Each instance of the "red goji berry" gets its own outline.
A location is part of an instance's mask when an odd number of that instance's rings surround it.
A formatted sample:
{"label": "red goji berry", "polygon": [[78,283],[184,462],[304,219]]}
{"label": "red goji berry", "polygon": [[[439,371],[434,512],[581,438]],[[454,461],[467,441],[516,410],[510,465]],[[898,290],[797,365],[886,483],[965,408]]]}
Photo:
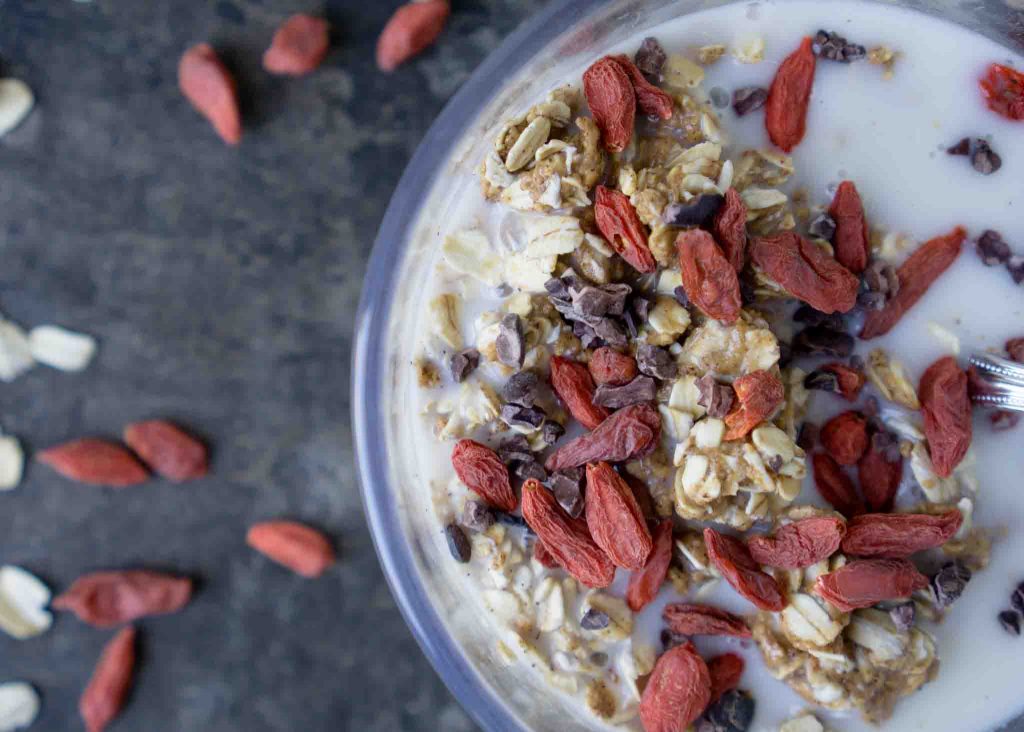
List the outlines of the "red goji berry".
{"label": "red goji berry", "polygon": [[[903,457],[897,452],[875,447],[875,438],[872,439],[867,450],[858,462],[858,477],[865,500],[872,511],[882,512],[891,510],[894,499],[902,479],[903,467]],[[889,455],[892,451],[896,455]]]}
{"label": "red goji berry", "polygon": [[450,12],[449,0],[426,0],[418,2],[409,2],[399,7],[391,17],[379,36],[376,48],[376,62],[379,69],[386,72],[390,72],[431,45],[441,33]]}
{"label": "red goji berry", "polygon": [[732,385],[737,397],[737,401],[732,410],[724,419],[728,429],[723,439],[728,440],[740,439],[771,416],[784,400],[784,388],[780,380],[773,374],[763,369],[737,378]]}
{"label": "red goji berry", "polygon": [[703,533],[710,560],[733,588],[760,609],[777,612],[783,609],[786,604],[785,596],[776,580],[761,570],[750,554],[743,542],[733,537],[722,534],[710,528],[706,528]]}
{"label": "red goji berry", "polygon": [[863,205],[855,184],[851,181],[842,181],[837,189],[829,210],[829,214],[835,222],[836,228],[832,241],[836,260],[850,271],[858,274],[864,271],[868,263],[869,247],[869,235]]}
{"label": "red goji berry", "polygon": [[587,365],[589,372],[597,384],[619,386],[629,383],[637,374],[637,364],[633,357],[606,346],[596,349],[593,353]]}
{"label": "red goji berry", "polygon": [[657,263],[649,249],[646,230],[628,197],[616,190],[598,184],[596,189],[594,210],[596,225],[611,247],[628,263],[638,271],[644,273],[654,272],[657,268]]}
{"label": "red goji berry", "polygon": [[864,502],[858,493],[852,480],[845,474],[840,466],[828,455],[824,453],[815,453],[812,458],[812,464],[815,483],[819,492],[828,503],[848,519],[865,511]]}
{"label": "red goji berry", "polygon": [[979,82],[984,97],[989,108],[998,114],[1008,119],[1015,120],[1024,120],[1024,73],[1005,65],[993,63],[989,66],[985,76]]}
{"label": "red goji berry", "polygon": [[742,657],[733,653],[726,653],[714,657],[707,661],[708,670],[711,681],[711,692],[709,702],[709,706],[713,704],[727,691],[737,688],[745,668],[745,664]]}
{"label": "red goji berry", "polygon": [[761,565],[786,569],[798,569],[806,567],[828,558],[838,550],[846,530],[845,522],[833,516],[818,516],[807,518],[782,526],[770,536],[754,536],[748,540],[747,547],[754,560]]}
{"label": "red goji berry", "polygon": [[149,473],[132,453],[120,445],[99,439],[85,438],[72,441],[43,450],[36,455],[36,459],[52,468],[64,477],[74,481],[91,485],[108,486],[118,488],[139,484],[149,479]]}
{"label": "red goji berry", "polygon": [[893,328],[903,315],[915,305],[939,276],[954,262],[960,252],[962,244],[966,237],[966,230],[959,227],[949,234],[931,239],[916,250],[897,271],[899,289],[894,297],[880,310],[869,311],[859,337],[865,340],[886,334]]}
{"label": "red goji berry", "polygon": [[489,504],[503,511],[515,511],[517,501],[510,481],[508,469],[494,451],[478,442],[468,439],[463,439],[458,442],[452,452],[451,459],[454,470],[461,481]]}
{"label": "red goji berry", "polygon": [[906,558],[918,552],[941,546],[951,539],[962,526],[962,516],[959,510],[953,509],[940,515],[889,513],[863,514],[852,519],[842,542],[842,551],[849,555],[865,557]]}
{"label": "red goji berry", "polygon": [[727,611],[707,605],[683,603],[672,603],[664,607],[662,616],[670,631],[684,635],[714,635],[747,638],[751,637],[751,631],[743,619]]}
{"label": "red goji berry", "polygon": [[806,120],[813,84],[816,61],[810,37],[805,37],[797,50],[791,54],[780,64],[770,88],[766,104],[765,123],[768,134],[772,142],[788,153],[799,144],[805,134]]}
{"label": "red goji berry", "polygon": [[639,714],[645,732],[684,732],[690,724],[700,716],[709,703],[711,692],[711,680],[708,668],[692,644],[686,643],[670,649],[659,657],[645,687],[640,703]]}
{"label": "red goji berry", "polygon": [[608,556],[616,566],[638,571],[643,568],[653,547],[652,539],[645,520],[629,486],[609,464],[602,462],[587,464],[586,471],[587,482],[585,508],[587,525],[595,542]]}
{"label": "red goji berry", "polygon": [[725,193],[724,201],[716,213],[712,223],[712,232],[724,255],[738,273],[742,271],[745,264],[747,239],[746,228],[747,208],[740,195],[735,189],[730,187]]}
{"label": "red goji berry", "polygon": [[856,609],[870,607],[882,601],[907,598],[915,591],[928,587],[929,581],[907,559],[863,559],[853,561],[830,573],[818,577],[815,584],[817,594],[843,612],[849,612]]}
{"label": "red goji berry", "polygon": [[690,229],[680,233],[676,240],[683,287],[690,300],[708,316],[728,324],[736,323],[742,308],[742,303],[737,272],[723,254],[710,233],[699,229]]}
{"label": "red goji berry", "polygon": [[950,356],[939,359],[922,374],[918,392],[924,421],[924,430],[928,445],[929,454],[937,474],[943,477],[949,476],[966,454],[972,439],[971,403],[969,398],[967,374],[957,366],[955,359]]}
{"label": "red goji berry", "polygon": [[857,277],[819,247],[793,232],[784,232],[771,237],[761,237],[752,239],[749,245],[749,252],[752,260],[761,270],[790,294],[824,313],[847,312],[855,306],[860,283]]}
{"label": "red goji berry", "polygon": [[855,401],[866,382],[866,376],[860,371],[842,363],[835,362],[821,366],[820,370],[827,371],[835,375],[837,380],[840,395],[850,402]]}
{"label": "red goji berry", "polygon": [[660,438],[661,422],[660,415],[652,405],[645,403],[622,408],[612,414],[594,430],[563,445],[547,458],[544,466],[551,472],[571,467],[578,467],[590,462],[605,461],[615,463],[645,456],[655,449]]}
{"label": "red goji berry", "polygon": [[627,603],[633,612],[638,612],[656,597],[660,588],[665,581],[672,557],[673,542],[672,519],[666,519],[657,525],[652,536],[653,548],[643,568],[630,574],[626,595]]}
{"label": "red goji berry", "polygon": [[96,627],[110,627],[151,615],[174,613],[182,609],[189,601],[192,589],[191,579],[149,571],[130,570],[120,571],[96,572],[80,577],[64,592],[52,601],[51,608],[73,612],[80,620]]}
{"label": "red goji berry", "polygon": [[541,540],[537,539],[534,544],[533,557],[542,565],[550,569],[559,568],[560,566],[557,559],[548,551]]}
{"label": "red goji berry", "polygon": [[135,643],[136,631],[134,627],[130,626],[121,630],[105,646],[90,679],[88,684],[79,701],[79,711],[88,732],[101,732],[119,715],[132,683],[135,663]]}
{"label": "red goji berry", "polygon": [[869,440],[867,428],[867,420],[857,411],[847,411],[831,419],[822,427],[819,438],[822,446],[838,464],[847,466],[856,464],[867,449]]}
{"label": "red goji berry", "polygon": [[605,57],[592,64],[582,75],[584,93],[593,118],[599,129],[604,146],[609,152],[620,152],[628,146],[633,136],[636,107],[636,95],[628,75],[612,57]]}
{"label": "red goji berry", "polygon": [[650,83],[632,61],[625,55],[610,56],[627,73],[635,93],[637,106],[643,114],[665,120],[671,118],[673,111],[673,104],[671,96],[661,89]]}
{"label": "red goji berry", "polygon": [[588,369],[585,365],[560,356],[553,356],[550,361],[552,387],[574,418],[587,428],[593,430],[605,420],[610,413],[606,408],[593,404],[595,385]]}

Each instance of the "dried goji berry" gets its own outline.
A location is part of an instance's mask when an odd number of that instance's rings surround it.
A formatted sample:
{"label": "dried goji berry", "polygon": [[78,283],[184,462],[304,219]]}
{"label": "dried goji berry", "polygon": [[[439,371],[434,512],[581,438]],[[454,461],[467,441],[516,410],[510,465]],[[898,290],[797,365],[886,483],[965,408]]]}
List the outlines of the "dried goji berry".
{"label": "dried goji berry", "polygon": [[915,591],[928,587],[930,581],[907,559],[863,559],[852,561],[830,573],[818,577],[815,584],[817,594],[843,612],[849,612],[855,609],[870,607],[882,601],[907,598]]}
{"label": "dried goji berry", "polygon": [[183,608],[191,597],[192,583],[190,579],[149,571],[136,570],[99,572],[86,575],[77,579],[70,588],[54,599],[50,606],[55,609],[71,611],[82,621],[97,627],[110,627],[150,615],[174,613]]}
{"label": "dried goji berry", "polygon": [[848,411],[831,418],[821,429],[819,438],[822,446],[838,464],[847,466],[856,464],[867,449],[869,440],[867,428],[867,420],[857,411]]}
{"label": "dried goji berry", "polygon": [[838,393],[850,402],[855,401],[866,382],[866,376],[860,371],[850,366],[837,362],[821,365],[820,370],[827,371],[835,375],[839,389]]}
{"label": "dried goji berry", "polygon": [[829,210],[829,214],[835,222],[836,228],[832,241],[836,260],[850,271],[858,274],[864,271],[867,265],[869,252],[869,235],[863,205],[855,184],[851,181],[842,181],[838,186]]}
{"label": "dried goji berry", "polygon": [[456,444],[451,456],[452,465],[459,479],[490,505],[507,512],[515,510],[517,503],[516,497],[511,485],[508,469],[495,452],[484,445],[469,439],[463,439]]}
{"label": "dried goji berry", "polygon": [[770,536],[754,536],[748,540],[747,546],[753,559],[760,565],[785,569],[798,569],[806,567],[828,558],[838,550],[846,529],[845,521],[833,516],[817,516],[807,518],[782,526]]}
{"label": "dried goji berry", "polygon": [[612,414],[596,429],[565,444],[547,458],[545,466],[550,472],[583,465],[590,462],[605,461],[614,463],[642,457],[654,450],[660,437],[661,423],[660,415],[652,405],[644,403],[622,408]]}
{"label": "dried goji berry", "polygon": [[699,229],[690,229],[680,233],[676,240],[683,287],[689,299],[708,316],[728,324],[736,323],[742,308],[742,303],[737,272],[723,254],[710,233]]}
{"label": "dried goji berry", "polygon": [[955,260],[960,252],[962,244],[966,237],[966,232],[961,226],[949,234],[931,239],[916,250],[897,271],[899,288],[895,296],[880,310],[869,311],[859,337],[866,340],[886,334],[891,330],[904,314],[916,304],[932,284]]}
{"label": "dried goji berry", "polygon": [[917,552],[941,546],[954,536],[962,524],[962,516],[959,510],[954,509],[938,515],[924,514],[883,513],[863,514],[852,519],[842,543],[842,549],[846,554],[865,557],[906,558]]}
{"label": "dried goji berry", "polygon": [[730,187],[725,194],[723,203],[715,214],[712,224],[712,232],[724,255],[737,272],[741,272],[745,264],[747,235],[746,228],[747,208],[740,195],[735,189]]}
{"label": "dried goji berry", "polygon": [[594,351],[587,365],[588,370],[596,383],[618,386],[629,383],[637,374],[637,365],[635,359],[631,356],[617,351],[609,347],[601,347]]}
{"label": "dried goji berry", "polygon": [[208,457],[206,447],[197,439],[170,422],[162,420],[149,420],[130,424],[124,429],[123,438],[125,442],[147,465],[160,475],[174,482],[181,482],[205,476],[208,469]]}
{"label": "dried goji berry", "polygon": [[263,55],[263,68],[271,73],[297,76],[309,73],[320,65],[326,55],[329,44],[329,31],[328,24],[324,19],[304,14],[297,14],[292,16],[279,27],[273,37],[271,45]]}
{"label": "dried goji berry", "polygon": [[606,408],[593,404],[593,397],[595,386],[594,381],[585,365],[560,356],[553,356],[550,362],[552,387],[574,418],[587,428],[593,430],[607,418],[610,412]]}
{"label": "dried goji berry", "polygon": [[707,661],[708,670],[711,681],[711,692],[709,702],[709,706],[715,703],[724,693],[738,687],[745,665],[742,657],[733,653],[726,653],[714,657]]}
{"label": "dried goji berry", "polygon": [[293,521],[275,520],[255,524],[250,527],[246,536],[246,541],[249,546],[275,562],[306,578],[316,578],[335,562],[335,554],[330,542],[322,533],[308,526]]}
{"label": "dried goji berry", "polygon": [[673,544],[672,539],[672,519],[666,519],[657,525],[652,536],[653,548],[643,568],[630,574],[626,595],[627,603],[634,612],[638,612],[656,597],[660,588],[665,581],[672,557]]}
{"label": "dried goji berry", "polygon": [[751,637],[751,631],[742,618],[727,611],[707,605],[682,603],[672,603],[665,606],[662,616],[670,631],[684,635],[715,635],[747,638]]}
{"label": "dried goji berry", "polygon": [[875,444],[875,438],[871,439],[868,449],[858,462],[858,476],[862,492],[870,510],[882,512],[891,510],[894,499],[902,479],[903,467],[903,459],[897,450],[879,449]]}
{"label": "dried goji berry", "polygon": [[812,458],[813,471],[815,482],[819,492],[825,500],[848,519],[865,511],[864,502],[858,493],[853,482],[836,462],[828,455],[824,453],[815,453]]}
{"label": "dried goji berry", "polygon": [[812,46],[812,37],[805,37],[798,49],[791,54],[781,63],[771,84],[766,105],[765,118],[766,129],[772,142],[788,153],[799,144],[805,133],[807,115],[814,77],[816,61]]}
{"label": "dried goji berry", "polygon": [[120,445],[98,439],[86,438],[72,441],[41,451],[35,456],[39,461],[51,467],[66,478],[86,484],[116,487],[124,487],[138,484],[149,479],[149,473],[131,452]]}
{"label": "dried goji berry", "polygon": [[596,189],[594,211],[596,225],[611,247],[628,263],[638,271],[644,273],[654,272],[658,265],[648,246],[646,230],[628,197],[616,190],[598,184]]}
{"label": "dried goji berry", "polygon": [[972,439],[971,404],[968,393],[968,382],[966,373],[958,367],[954,358],[950,356],[939,359],[925,370],[919,385],[919,396],[930,457],[938,475],[944,477],[949,476],[966,454]]}
{"label": "dried goji berry", "polygon": [[587,481],[585,507],[587,524],[594,541],[608,556],[616,566],[638,571],[643,568],[653,547],[652,539],[645,520],[629,486],[609,464],[602,462],[587,464],[586,471]]}
{"label": "dried goji berry", "polygon": [[984,97],[989,108],[1002,116],[1012,120],[1024,120],[1024,73],[1008,66],[994,63],[988,67],[986,74],[979,82]]}
{"label": "dried goji berry", "polygon": [[180,59],[178,70],[179,89],[197,111],[210,122],[219,136],[230,145],[236,145],[241,141],[242,129],[235,81],[210,44],[202,43],[187,50]]}
{"label": "dried goji berry", "polygon": [[760,237],[752,239],[749,245],[750,258],[768,276],[796,298],[807,303],[822,313],[847,312],[855,306],[859,287],[859,279],[821,248],[793,232],[784,232],[771,237]]}
{"label": "dried goji berry", "polygon": [[549,552],[541,540],[537,539],[534,544],[533,556],[542,566],[552,569],[560,567],[558,560]]}
{"label": "dried goji berry", "polygon": [[116,718],[120,712],[132,683],[135,661],[135,641],[136,631],[134,627],[129,626],[120,631],[107,643],[102,652],[88,684],[79,701],[79,711],[88,732],[102,732],[112,720]]}
{"label": "dried goji berry", "polygon": [[691,723],[699,717],[710,701],[711,691],[711,680],[707,665],[690,642],[668,650],[659,657],[645,687],[640,703],[639,714],[645,732],[684,732]]}
{"label": "dried goji berry", "polygon": [[450,11],[449,0],[426,0],[417,2],[410,2],[398,8],[388,21],[378,39],[376,50],[376,62],[379,69],[386,72],[390,72],[409,59],[418,54],[433,43],[442,31]]}
{"label": "dried goji berry", "polygon": [[762,571],[747,549],[743,542],[733,537],[722,534],[711,528],[706,528],[703,533],[710,560],[733,588],[760,609],[776,612],[782,610],[786,603],[782,590],[774,578]]}
{"label": "dried goji berry", "polygon": [[571,519],[558,504],[553,494],[531,478],[522,485],[522,508],[523,518],[544,544],[545,548],[555,561],[580,582],[590,587],[606,587],[614,580],[615,567],[609,558],[594,541],[583,522]]}
{"label": "dried goji berry", "polygon": [[632,61],[625,55],[610,56],[627,73],[635,93],[637,106],[643,114],[665,120],[671,118],[673,111],[673,104],[671,96],[661,89],[650,83]]}
{"label": "dried goji berry", "polygon": [[733,440],[742,438],[760,424],[771,416],[784,400],[784,388],[780,380],[773,374],[763,369],[737,378],[732,385],[738,399],[733,409],[725,418],[727,429],[724,440]]}
{"label": "dried goji berry", "polygon": [[632,138],[634,129],[636,106],[636,94],[627,72],[612,57],[603,57],[590,66],[582,75],[584,94],[594,120],[600,130],[604,147],[611,152],[620,152],[628,146]]}

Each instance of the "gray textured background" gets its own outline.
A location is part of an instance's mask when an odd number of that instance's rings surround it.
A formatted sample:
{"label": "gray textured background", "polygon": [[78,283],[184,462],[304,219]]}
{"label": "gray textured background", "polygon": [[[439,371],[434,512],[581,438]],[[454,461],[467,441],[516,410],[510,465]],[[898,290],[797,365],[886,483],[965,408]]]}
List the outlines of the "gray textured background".
{"label": "gray textured background", "polygon": [[[22,564],[59,592],[82,573],[98,569],[148,567],[186,573],[198,579],[198,594],[182,614],[140,622],[140,662],[131,701],[111,730],[447,730],[474,729],[419,651],[393,604],[365,527],[351,448],[348,389],[352,320],[370,247],[391,191],[430,121],[477,63],[542,0],[453,0],[453,15],[437,47],[390,76],[377,73],[372,60],[377,35],[398,1],[184,0],[144,1],[0,0],[0,75],[23,78],[37,94],[37,107],[27,121],[0,141],[0,311],[26,327],[53,322],[98,336],[100,353],[88,372],[73,376],[40,367],[0,390],[0,429],[19,435],[30,451],[81,435],[117,436],[128,420],[173,417],[208,439],[215,449],[211,477],[179,486],[160,481],[120,491],[77,486],[31,463],[20,489],[0,495],[0,563]],[[0,633],[0,680],[25,679],[41,690],[44,708],[33,730],[80,730],[76,702],[102,646],[112,635],[61,615],[46,635],[20,643]],[[215,45],[240,80],[245,131],[240,148],[227,148],[176,91],[176,63],[183,49],[204,39]],[[319,581],[302,580],[245,548],[245,528],[254,521],[283,516],[308,521],[336,538],[341,561]],[[260,69],[260,57],[278,22],[298,11],[322,12],[335,27],[335,45],[323,68],[301,80],[271,77]]]}

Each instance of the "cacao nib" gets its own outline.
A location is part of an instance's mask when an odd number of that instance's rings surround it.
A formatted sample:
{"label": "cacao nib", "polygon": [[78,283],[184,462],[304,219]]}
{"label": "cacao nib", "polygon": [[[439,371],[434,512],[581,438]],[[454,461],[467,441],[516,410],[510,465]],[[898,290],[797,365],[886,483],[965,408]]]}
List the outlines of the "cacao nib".
{"label": "cacao nib", "polygon": [[1024,279],[1024,256],[1012,256],[1006,264],[1006,266],[1013,280],[1016,284],[1020,284]]}
{"label": "cacao nib", "polygon": [[815,424],[810,422],[803,422],[798,435],[797,443],[801,448],[808,452],[815,447],[821,429]]}
{"label": "cacao nib", "polygon": [[768,98],[768,90],[762,87],[756,86],[740,87],[733,91],[732,105],[735,112],[738,116],[743,116],[764,107]]}
{"label": "cacao nib", "polygon": [[582,513],[585,505],[583,487],[583,470],[579,468],[570,468],[552,474],[548,480],[547,484],[561,507],[573,518],[578,518]]}
{"label": "cacao nib", "polygon": [[461,524],[472,531],[479,532],[485,531],[496,521],[493,513],[487,505],[480,501],[472,500],[467,500],[464,506],[461,519]]}
{"label": "cacao nib", "polygon": [[514,472],[520,478],[524,480],[532,479],[541,482],[546,480],[548,476],[546,470],[536,459],[528,461],[522,462],[517,465]]}
{"label": "cacao nib", "polygon": [[805,304],[797,308],[793,315],[793,319],[798,322],[811,326],[822,326],[829,329],[837,331],[845,331],[845,326],[844,321],[841,315],[837,313],[827,314],[821,312]]}
{"label": "cacao nib", "polygon": [[498,510],[493,510],[494,515],[497,522],[511,527],[523,529],[529,534],[533,534],[533,531],[522,517],[506,512]]}
{"label": "cacao nib", "polygon": [[895,606],[889,610],[890,617],[897,630],[904,632],[908,631],[913,627],[916,617],[916,608],[913,602],[908,602]]}
{"label": "cacao nib", "polygon": [[864,289],[858,297],[858,303],[868,309],[880,309],[899,292],[899,279],[897,271],[892,265],[880,259],[872,259],[863,273],[862,284]]}
{"label": "cacao nib", "polygon": [[1024,583],[1019,583],[1010,597],[1010,603],[1012,608],[1021,613],[1024,614]]}
{"label": "cacao nib", "polygon": [[998,171],[1002,165],[1001,157],[993,150],[988,142],[980,139],[976,141],[975,147],[971,155],[971,160],[972,166],[975,170],[983,175],[990,175]]}
{"label": "cacao nib", "polygon": [[813,40],[812,49],[817,56],[826,60],[847,63],[865,58],[867,54],[865,47],[861,45],[849,43],[847,39],[835,32],[828,32],[820,29]]}
{"label": "cacao nib", "polygon": [[462,382],[479,366],[480,355],[476,348],[469,348],[454,354],[451,358],[449,367],[453,380],[458,383]]}
{"label": "cacao nib", "polygon": [[667,628],[663,628],[660,633],[660,639],[663,650],[667,650],[687,642],[689,640],[688,636],[677,633]]}
{"label": "cacao nib", "polygon": [[944,565],[931,580],[931,588],[936,606],[941,609],[948,607],[959,598],[972,576],[971,570],[958,560]]}
{"label": "cacao nib", "polygon": [[971,141],[969,137],[964,137],[955,144],[946,149],[947,154],[955,156],[967,156],[970,152],[970,145]]}
{"label": "cacao nib", "polygon": [[573,321],[573,334],[580,339],[581,343],[585,349],[588,349],[601,346],[601,340],[597,335],[594,328],[581,321]]}
{"label": "cacao nib", "polygon": [[666,206],[662,214],[662,220],[666,225],[676,227],[691,227],[702,226],[712,218],[724,202],[724,196],[720,194],[701,194],[691,202],[685,203],[677,203]]}
{"label": "cacao nib", "polygon": [[616,321],[611,318],[602,318],[594,328],[594,332],[596,336],[610,346],[617,348],[625,348],[628,344],[628,338],[622,328]]}
{"label": "cacao nib", "polygon": [[594,608],[589,608],[580,620],[580,626],[586,630],[600,630],[608,627],[610,620],[609,616],[605,613]]}
{"label": "cacao nib", "polygon": [[451,523],[446,526],[445,531],[448,547],[453,558],[460,563],[469,563],[471,556],[471,545],[463,529],[455,523]]}
{"label": "cacao nib", "polygon": [[983,263],[987,266],[1004,265],[1008,262],[1012,255],[1009,245],[1004,241],[999,233],[993,230],[985,230],[976,242],[976,250]]}
{"label": "cacao nib", "polygon": [[643,297],[634,297],[630,304],[630,310],[635,317],[638,323],[647,323],[649,313],[651,306],[651,301]]}
{"label": "cacao nib", "polygon": [[509,403],[502,406],[500,412],[500,417],[503,422],[510,426],[517,426],[527,428],[536,428],[540,427],[546,418],[546,414],[542,409],[535,407],[525,407],[517,404]]}
{"label": "cacao nib", "polygon": [[506,402],[527,407],[532,407],[539,395],[540,382],[537,375],[532,371],[527,370],[515,373],[505,384],[502,389],[502,397]]}
{"label": "cacao nib", "polygon": [[667,58],[666,52],[657,40],[652,37],[646,37],[634,56],[634,62],[637,67],[651,83],[657,83],[661,80],[662,70]]}
{"label": "cacao nib", "polygon": [[559,423],[549,419],[542,424],[541,433],[542,440],[549,446],[554,444],[565,432],[564,427]]}
{"label": "cacao nib", "polygon": [[992,429],[998,431],[1003,431],[1011,429],[1017,426],[1021,419],[1021,413],[1016,411],[998,410],[990,413],[989,418]]}
{"label": "cacao nib", "polygon": [[712,375],[708,374],[698,379],[696,383],[699,393],[697,403],[704,407],[709,417],[723,418],[728,414],[734,401],[734,391],[730,385],[718,383]]}
{"label": "cacao nib", "polygon": [[999,612],[998,620],[1006,631],[1012,635],[1016,636],[1020,636],[1021,632],[1021,613],[1012,610]]}
{"label": "cacao nib", "polygon": [[572,293],[572,306],[585,322],[594,325],[595,321],[607,315],[623,315],[626,300],[632,289],[629,285],[621,284],[612,284],[601,286],[586,286],[579,290]]}
{"label": "cacao nib", "polygon": [[835,233],[837,226],[835,220],[826,213],[822,213],[813,220],[809,226],[809,234],[813,237],[831,241]]}
{"label": "cacao nib", "polygon": [[663,380],[675,379],[678,371],[677,365],[668,350],[651,344],[640,344],[637,348],[636,354],[637,368],[642,374]]}
{"label": "cacao nib", "polygon": [[606,384],[597,387],[592,400],[595,405],[613,409],[617,409],[634,404],[651,401],[655,399],[656,386],[654,380],[647,376],[637,376],[627,384],[620,386],[614,386]]}
{"label": "cacao nib", "polygon": [[497,452],[502,461],[507,464],[518,462],[530,461],[535,459],[527,439],[524,435],[516,433],[500,440],[498,447]]}
{"label": "cacao nib", "polygon": [[697,727],[697,732],[746,732],[749,728],[755,712],[755,702],[752,696],[746,691],[737,689],[727,691],[705,711],[704,716]]}
{"label": "cacao nib", "polygon": [[794,339],[792,346],[794,354],[812,356],[827,356],[837,358],[846,358],[851,354],[854,348],[854,338],[848,334],[820,326],[812,326],[801,331]]}
{"label": "cacao nib", "polygon": [[525,346],[522,321],[516,313],[509,313],[504,316],[500,322],[499,331],[495,344],[498,360],[504,365],[517,368],[522,366],[525,354]]}
{"label": "cacao nib", "polygon": [[636,338],[638,334],[639,330],[637,326],[636,318],[632,312],[628,311],[623,315],[623,321],[629,338]]}
{"label": "cacao nib", "polygon": [[820,369],[808,373],[803,382],[804,387],[809,390],[819,390],[834,393],[839,393],[839,382],[838,377],[834,372]]}
{"label": "cacao nib", "polygon": [[685,307],[689,307],[690,302],[685,290],[681,285],[673,289],[673,296],[679,304]]}

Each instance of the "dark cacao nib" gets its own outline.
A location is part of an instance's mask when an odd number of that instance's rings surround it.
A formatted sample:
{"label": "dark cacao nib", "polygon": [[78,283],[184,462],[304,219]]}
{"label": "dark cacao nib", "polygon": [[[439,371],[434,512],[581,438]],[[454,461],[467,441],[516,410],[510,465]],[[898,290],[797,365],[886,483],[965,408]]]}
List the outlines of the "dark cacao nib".
{"label": "dark cacao nib", "polygon": [[903,632],[909,631],[914,625],[916,617],[916,608],[912,601],[895,606],[889,610],[889,615],[897,629]]}
{"label": "dark cacao nib", "polygon": [[525,345],[522,322],[519,316],[513,312],[504,316],[500,322],[499,331],[495,344],[498,359],[502,364],[515,368],[522,367],[525,354]]}
{"label": "dark cacao nib", "polygon": [[589,608],[580,620],[581,627],[586,630],[600,630],[608,627],[610,620],[609,616],[605,613],[594,608]]}
{"label": "dark cacao nib", "polygon": [[755,711],[755,702],[752,696],[746,690],[732,689],[727,691],[705,711],[703,719],[698,723],[697,732],[747,732],[752,721]]}
{"label": "dark cacao nib", "polygon": [[1005,630],[1012,635],[1017,636],[1021,636],[1021,613],[1012,610],[999,612],[998,619]]}
{"label": "dark cacao nib", "polygon": [[1010,260],[1012,253],[1009,246],[998,232],[991,230],[985,230],[976,242],[976,250],[983,263],[987,266],[1004,265]]}
{"label": "dark cacao nib", "polygon": [[813,237],[831,241],[835,233],[837,225],[833,218],[826,213],[822,213],[813,220],[809,226],[809,234]]}
{"label": "dark cacao nib", "polygon": [[675,379],[678,371],[678,367],[668,350],[651,344],[640,344],[637,348],[636,354],[637,368],[642,374],[663,380]]}
{"label": "dark cacao nib", "polygon": [[542,465],[537,460],[530,460],[518,464],[514,471],[517,476],[524,480],[532,479],[541,482],[547,480],[548,474]]}
{"label": "dark cacao nib", "polygon": [[561,507],[573,518],[577,518],[582,514],[585,505],[583,487],[583,471],[577,467],[553,473],[549,478],[547,484]]}
{"label": "dark cacao nib", "polygon": [[662,214],[662,220],[666,225],[676,227],[690,227],[703,226],[712,218],[724,202],[724,196],[720,194],[702,194],[692,201],[687,203],[677,203],[666,206]]}
{"label": "dark cacao nib", "polygon": [[734,393],[731,385],[718,383],[712,375],[708,374],[697,380],[696,385],[699,391],[698,404],[704,407],[709,417],[722,418],[728,414],[734,401]]}
{"label": "dark cacao nib", "polygon": [[538,376],[532,371],[527,370],[514,373],[502,388],[502,398],[507,402],[527,407],[532,407],[539,395],[540,383]]}
{"label": "dark cacao nib", "polygon": [[820,326],[812,326],[801,331],[794,339],[792,345],[794,354],[809,356],[825,356],[837,358],[847,358],[854,350],[854,338],[848,334]]}
{"label": "dark cacao nib", "polygon": [[630,382],[621,386],[615,386],[604,384],[597,387],[592,400],[595,405],[613,409],[617,409],[634,404],[653,401],[655,397],[656,387],[654,380],[647,376],[637,376]]}
{"label": "dark cacao nib", "polygon": [[756,86],[740,87],[733,91],[732,105],[735,112],[738,116],[744,116],[765,106],[768,98],[768,90],[762,87]]}
{"label": "dark cacao nib", "polygon": [[493,513],[487,505],[480,501],[472,500],[467,500],[464,506],[461,518],[461,524],[472,531],[479,532],[485,531],[496,521]]}
{"label": "dark cacao nib", "polygon": [[518,462],[529,461],[535,459],[527,439],[524,435],[516,433],[502,439],[499,443],[497,452],[502,461],[507,464]]}
{"label": "dark cacao nib", "polygon": [[834,372],[820,369],[808,373],[803,382],[804,387],[809,390],[819,390],[834,393],[839,393],[839,382],[838,377]]}
{"label": "dark cacao nib", "polygon": [[948,607],[959,598],[972,576],[971,570],[958,560],[945,564],[931,580],[931,588],[936,605],[939,609]]}
{"label": "dark cacao nib", "polygon": [[460,563],[469,563],[471,556],[471,545],[463,529],[454,522],[446,526],[445,531],[447,541],[450,552],[453,558]]}
{"label": "dark cacao nib", "polygon": [[526,407],[516,404],[510,403],[502,406],[500,412],[500,418],[506,425],[528,428],[536,428],[540,427],[546,418],[546,414],[542,409],[535,407]]}
{"label": "dark cacao nib", "polygon": [[657,83],[661,80],[662,70],[667,58],[666,52],[655,37],[646,37],[634,56],[634,62],[637,67],[651,83]]}
{"label": "dark cacao nib", "polygon": [[554,444],[565,432],[564,427],[559,423],[549,419],[542,424],[541,432],[542,440],[549,446]]}
{"label": "dark cacao nib", "polygon": [[849,43],[847,39],[835,32],[829,32],[820,29],[814,39],[812,46],[814,53],[823,59],[843,63],[848,63],[865,58],[867,54],[865,47],[861,45]]}
{"label": "dark cacao nib", "polygon": [[452,377],[455,382],[461,383],[479,366],[480,354],[475,348],[469,348],[454,354],[451,358],[449,366]]}

